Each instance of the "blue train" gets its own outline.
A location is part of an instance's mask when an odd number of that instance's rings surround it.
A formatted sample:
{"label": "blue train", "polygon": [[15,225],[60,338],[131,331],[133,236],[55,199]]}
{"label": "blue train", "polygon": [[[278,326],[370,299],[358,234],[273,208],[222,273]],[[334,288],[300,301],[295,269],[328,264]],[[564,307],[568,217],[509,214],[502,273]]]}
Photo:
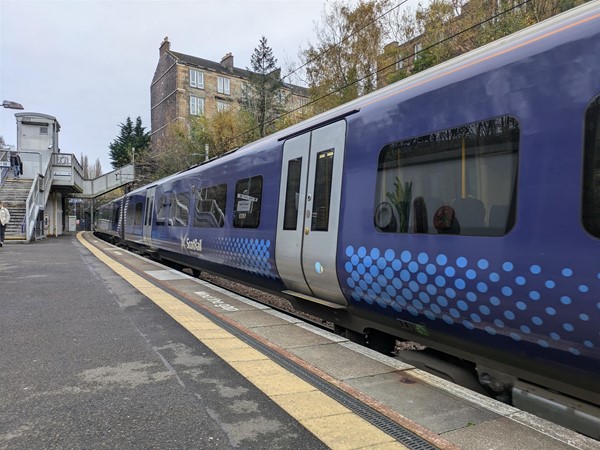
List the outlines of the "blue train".
{"label": "blue train", "polygon": [[592,2],[222,156],[133,191],[97,210],[95,232],[177,266],[213,272],[286,296],[299,309],[333,322],[338,332],[386,353],[392,350],[396,338],[417,341],[461,363],[490,394],[600,439],[600,70],[600,5]]}

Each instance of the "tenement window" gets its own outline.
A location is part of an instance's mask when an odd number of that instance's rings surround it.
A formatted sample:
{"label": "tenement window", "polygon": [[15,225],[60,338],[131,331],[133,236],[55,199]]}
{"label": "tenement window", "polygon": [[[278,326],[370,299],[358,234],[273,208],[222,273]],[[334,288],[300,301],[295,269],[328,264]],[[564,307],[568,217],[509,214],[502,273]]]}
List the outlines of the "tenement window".
{"label": "tenement window", "polygon": [[204,73],[198,70],[194,69],[190,69],[190,86],[193,87],[201,89],[205,88],[204,87]]}
{"label": "tenement window", "polygon": [[190,96],[190,114],[193,115],[203,115],[204,113],[204,99],[199,97]]}
{"label": "tenement window", "polygon": [[230,93],[230,80],[227,78],[218,76],[217,79],[217,92],[223,94],[229,95]]}

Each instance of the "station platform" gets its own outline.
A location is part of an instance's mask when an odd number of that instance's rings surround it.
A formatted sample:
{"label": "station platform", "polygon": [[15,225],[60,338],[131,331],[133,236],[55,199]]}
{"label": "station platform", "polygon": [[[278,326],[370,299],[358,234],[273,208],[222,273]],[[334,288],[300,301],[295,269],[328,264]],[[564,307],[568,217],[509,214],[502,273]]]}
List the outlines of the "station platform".
{"label": "station platform", "polygon": [[48,239],[28,245],[10,244],[0,249],[0,444],[0,448],[170,448],[419,449],[600,449],[600,442],[455,385],[240,296],[111,245],[87,232]]}

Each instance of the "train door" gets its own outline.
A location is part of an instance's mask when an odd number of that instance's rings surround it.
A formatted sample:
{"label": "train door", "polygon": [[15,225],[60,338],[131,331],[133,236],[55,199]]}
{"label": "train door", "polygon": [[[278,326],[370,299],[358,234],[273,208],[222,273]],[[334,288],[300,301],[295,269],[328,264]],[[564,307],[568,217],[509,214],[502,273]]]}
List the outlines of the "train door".
{"label": "train door", "polygon": [[338,283],[336,273],[336,257],[346,122],[342,120],[288,140],[284,143],[276,247],[276,259],[279,273],[288,290],[288,294],[333,306],[342,307],[347,305]]}
{"label": "train door", "polygon": [[152,186],[146,190],[145,208],[145,212],[143,226],[143,243],[151,247],[152,243],[151,235],[153,220],[154,203],[155,191],[156,187]]}

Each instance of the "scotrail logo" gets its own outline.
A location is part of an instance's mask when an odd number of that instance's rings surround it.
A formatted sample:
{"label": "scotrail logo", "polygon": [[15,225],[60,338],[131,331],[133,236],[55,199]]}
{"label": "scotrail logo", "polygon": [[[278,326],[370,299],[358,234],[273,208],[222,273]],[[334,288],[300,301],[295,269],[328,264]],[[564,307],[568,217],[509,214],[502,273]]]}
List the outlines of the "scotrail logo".
{"label": "scotrail logo", "polygon": [[187,238],[186,237],[185,243],[187,251],[188,250],[199,252],[202,252],[202,239],[197,239],[191,240]]}

